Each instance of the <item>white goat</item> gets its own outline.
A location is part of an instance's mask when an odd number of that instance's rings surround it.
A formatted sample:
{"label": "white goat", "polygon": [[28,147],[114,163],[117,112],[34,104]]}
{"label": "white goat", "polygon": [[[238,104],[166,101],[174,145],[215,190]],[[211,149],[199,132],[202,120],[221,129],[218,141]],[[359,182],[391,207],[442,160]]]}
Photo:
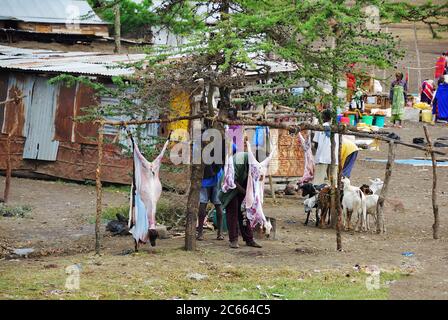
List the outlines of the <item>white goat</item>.
{"label": "white goat", "polygon": [[342,180],[344,189],[344,193],[342,201],[344,224],[349,231],[350,227],[351,219],[353,213],[358,213],[358,220],[356,224],[355,230],[357,230],[360,222],[362,231],[367,231],[367,216],[366,199],[364,194],[359,187],[351,186],[350,180],[345,177]]}
{"label": "white goat", "polygon": [[379,194],[383,187],[384,183],[380,178],[377,178],[373,180],[370,180],[371,186],[370,184],[370,189],[371,189],[374,195]]}
{"label": "white goat", "polygon": [[306,220],[304,224],[305,225],[307,225],[309,220],[310,215],[314,207],[316,210],[316,226],[317,226],[319,218],[318,216],[317,207],[318,194],[304,200],[304,205],[305,213],[307,216]]}
{"label": "white goat", "polygon": [[366,203],[367,219],[367,229],[370,230],[370,216],[372,216],[374,221],[375,222],[376,222],[377,214],[377,204],[379,199],[379,195],[375,194],[371,195],[366,195],[365,198]]}

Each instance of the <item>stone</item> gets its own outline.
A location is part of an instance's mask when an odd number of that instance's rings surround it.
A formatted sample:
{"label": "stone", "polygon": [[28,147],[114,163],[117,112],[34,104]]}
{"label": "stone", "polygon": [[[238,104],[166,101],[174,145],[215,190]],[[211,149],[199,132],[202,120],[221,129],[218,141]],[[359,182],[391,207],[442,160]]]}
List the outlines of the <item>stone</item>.
{"label": "stone", "polygon": [[197,273],[189,273],[188,275],[187,273],[187,278],[193,280],[200,281],[204,280],[208,278],[208,275]]}

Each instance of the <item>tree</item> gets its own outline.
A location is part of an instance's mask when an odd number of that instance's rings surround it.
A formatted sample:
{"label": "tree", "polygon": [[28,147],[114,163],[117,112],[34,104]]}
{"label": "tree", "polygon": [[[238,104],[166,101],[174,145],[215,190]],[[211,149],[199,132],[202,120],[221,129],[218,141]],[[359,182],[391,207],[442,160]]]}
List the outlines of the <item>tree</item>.
{"label": "tree", "polygon": [[[389,68],[403,55],[398,49],[398,39],[380,29],[367,29],[366,22],[369,17],[365,9],[369,6],[376,6],[380,17],[386,22],[417,19],[414,13],[424,6],[424,13],[419,13],[418,18],[422,22],[433,21],[431,17],[446,16],[446,5],[415,5],[376,0],[369,1],[317,0],[292,1],[288,0],[237,0],[191,1],[167,0],[143,20],[149,25],[172,23],[172,29],[185,35],[185,30],[189,30],[188,41],[185,45],[175,48],[155,48],[149,53],[145,68],[136,73],[136,78],[128,83],[118,79],[119,91],[109,93],[120,97],[123,101],[117,106],[103,106],[92,111],[97,118],[106,115],[125,115],[135,118],[147,116],[148,110],[156,106],[166,112],[170,95],[173,91],[180,90],[203,95],[202,109],[212,115],[212,94],[215,89],[219,91],[220,105],[219,117],[226,117],[227,110],[231,107],[231,92],[248,82],[247,71],[256,72],[260,78],[271,78],[269,59],[283,60],[295,66],[295,70],[285,77],[277,77],[270,86],[291,84],[300,79],[305,81],[311,86],[305,101],[314,107],[317,102],[332,107],[334,112],[343,102],[337,98],[340,80],[344,78],[349,66],[354,63],[364,67],[375,66],[381,68]],[[191,165],[191,183],[188,202],[186,248],[192,251],[195,247],[194,235],[202,165]],[[122,22],[126,19],[126,11],[123,6],[129,5],[127,0],[121,0]],[[150,1],[144,1],[145,11],[151,5]],[[329,85],[331,90],[324,90],[324,85]],[[133,24],[123,23],[124,28]],[[137,105],[133,102],[137,99],[141,102]],[[132,87],[132,95],[127,87]],[[333,154],[333,167],[336,160]]]}

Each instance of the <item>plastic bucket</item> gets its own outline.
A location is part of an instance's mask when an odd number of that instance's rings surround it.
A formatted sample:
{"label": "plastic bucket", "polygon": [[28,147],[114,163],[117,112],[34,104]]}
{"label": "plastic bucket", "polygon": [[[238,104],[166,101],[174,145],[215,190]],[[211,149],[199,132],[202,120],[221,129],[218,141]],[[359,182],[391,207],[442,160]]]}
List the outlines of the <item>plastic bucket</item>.
{"label": "plastic bucket", "polygon": [[357,125],[356,124],[356,115],[354,114],[349,114],[348,116],[350,120],[350,124],[353,126]]}
{"label": "plastic bucket", "polygon": [[342,117],[340,122],[342,123],[349,124],[350,124],[350,118],[346,117]]}
{"label": "plastic bucket", "polygon": [[370,126],[373,125],[373,116],[368,116],[366,115],[362,117],[362,122]]}
{"label": "plastic bucket", "polygon": [[[227,232],[227,228],[226,213],[225,209],[223,209],[222,230],[223,232]],[[214,225],[217,226],[217,222],[216,209],[213,209],[211,213],[209,213],[209,218],[211,215],[212,220]]]}
{"label": "plastic bucket", "polygon": [[432,111],[430,110],[422,110],[422,122],[424,122],[431,123],[432,121]]}
{"label": "plastic bucket", "polygon": [[383,115],[376,115],[375,118],[375,125],[378,127],[383,128],[385,124],[385,116]]}

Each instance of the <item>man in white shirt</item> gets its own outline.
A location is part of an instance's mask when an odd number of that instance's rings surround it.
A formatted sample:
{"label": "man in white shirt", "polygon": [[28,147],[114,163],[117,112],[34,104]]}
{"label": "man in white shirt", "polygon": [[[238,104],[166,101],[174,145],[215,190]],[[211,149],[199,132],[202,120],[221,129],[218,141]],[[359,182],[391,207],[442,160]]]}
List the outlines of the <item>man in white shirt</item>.
{"label": "man in white shirt", "polygon": [[[324,184],[326,179],[329,184],[330,180],[331,150],[331,145],[330,128],[332,119],[330,110],[327,109],[322,112],[323,125],[329,129],[323,132],[321,131],[315,133],[313,140],[314,143],[317,144],[317,148],[315,156],[315,170],[313,182],[314,185],[319,185]],[[338,134],[335,134],[335,146],[336,166],[334,170],[333,176],[335,182],[337,178],[338,152],[339,145],[338,138]]]}

